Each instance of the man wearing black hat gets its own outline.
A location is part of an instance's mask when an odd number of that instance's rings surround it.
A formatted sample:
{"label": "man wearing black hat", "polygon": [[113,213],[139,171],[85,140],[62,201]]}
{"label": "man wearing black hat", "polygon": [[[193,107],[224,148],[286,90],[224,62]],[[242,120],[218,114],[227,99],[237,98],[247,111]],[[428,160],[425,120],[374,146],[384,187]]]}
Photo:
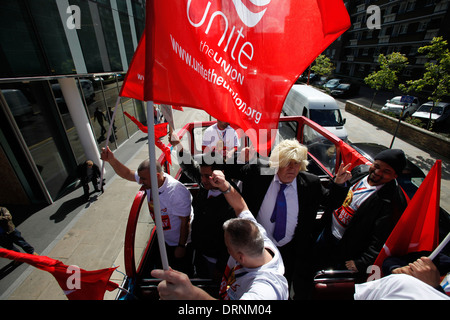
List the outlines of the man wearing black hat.
{"label": "man wearing black hat", "polygon": [[366,172],[349,183],[350,187],[345,199],[341,199],[336,203],[343,203],[339,208],[327,208],[323,218],[325,226],[317,240],[314,257],[316,270],[327,268],[346,269],[358,272],[361,276],[366,275],[367,267],[373,264],[393,228],[406,207],[406,200],[403,192],[395,180],[406,165],[406,159],[402,150],[394,149],[389,149],[379,153],[375,158],[373,163]]}

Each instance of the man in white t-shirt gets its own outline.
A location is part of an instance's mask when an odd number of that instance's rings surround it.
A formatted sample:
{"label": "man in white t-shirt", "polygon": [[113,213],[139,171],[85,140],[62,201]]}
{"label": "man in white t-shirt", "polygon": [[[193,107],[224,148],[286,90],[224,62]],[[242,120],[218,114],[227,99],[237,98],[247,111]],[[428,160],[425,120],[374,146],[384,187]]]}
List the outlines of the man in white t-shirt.
{"label": "man in white t-shirt", "polygon": [[236,131],[226,122],[218,120],[217,123],[211,126],[206,129],[203,135],[202,142],[202,150],[204,153],[208,153],[212,151],[215,151],[223,155],[223,159],[228,159],[232,157],[237,150],[239,146],[239,140]]}
{"label": "man in white t-shirt", "polygon": [[[284,275],[284,265],[279,251],[267,235],[263,227],[257,223],[240,194],[225,179],[223,172],[215,170],[211,178],[211,183],[225,194],[226,199],[235,210],[237,218],[231,219],[224,223],[225,240],[230,256],[220,289],[220,295],[221,299],[274,300],[288,300],[288,285]],[[207,292],[193,285],[185,274],[174,270],[152,270],[152,276],[164,280],[159,284],[158,289],[161,299],[214,299]]]}
{"label": "man in white t-shirt", "polygon": [[[192,214],[191,195],[188,189],[181,183],[163,171],[161,165],[158,163],[156,164],[161,216],[163,227],[168,259],[171,267],[177,268],[189,273],[191,272],[191,250],[188,245],[190,241],[190,223]],[[130,169],[121,163],[108,148],[102,148],[101,159],[108,162],[119,176],[129,181],[134,181],[140,184],[146,189],[150,211],[153,218],[153,207],[150,190],[151,186],[149,160],[145,160],[141,163],[136,171]]]}

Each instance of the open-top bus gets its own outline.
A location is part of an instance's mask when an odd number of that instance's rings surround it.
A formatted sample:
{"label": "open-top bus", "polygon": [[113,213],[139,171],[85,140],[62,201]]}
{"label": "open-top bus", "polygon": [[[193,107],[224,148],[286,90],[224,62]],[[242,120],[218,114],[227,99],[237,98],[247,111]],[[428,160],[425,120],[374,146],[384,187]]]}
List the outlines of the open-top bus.
{"label": "open-top bus", "polygon": [[[126,230],[124,255],[126,275],[121,286],[127,291],[120,291],[116,299],[160,299],[156,288],[160,280],[151,277],[150,272],[155,266],[155,261],[159,261],[159,252],[156,229],[150,216],[146,203],[146,192],[141,189],[137,193],[131,208]],[[306,117],[298,116],[280,117],[276,141],[295,138],[308,147],[308,171],[318,176],[324,186],[328,185],[341,162],[352,163],[352,168],[356,168],[360,165],[367,165],[371,162],[359,152],[336,136]],[[351,297],[347,293],[351,292],[354,284],[354,278],[349,271],[328,271],[318,274],[315,280],[315,289],[314,298],[320,299],[335,298],[346,298]],[[201,138],[205,129],[216,122],[208,121],[206,122],[194,122],[186,124],[177,134],[184,146],[188,145],[192,155],[201,154]],[[173,163],[170,168],[165,162],[165,170],[187,186],[194,198],[200,186],[190,180],[175,163],[176,159],[172,159]],[[218,296],[219,288],[209,279],[191,279],[191,282],[207,291],[213,296]],[[448,233],[450,222],[447,213],[443,213],[440,223],[442,228],[441,233]],[[241,148],[250,144],[248,137],[241,133]],[[411,184],[411,177],[398,180],[407,181],[409,189]],[[321,219],[322,210],[317,211],[317,221]],[[420,182],[415,179],[414,183],[417,189]],[[164,161],[162,156],[159,161]]]}

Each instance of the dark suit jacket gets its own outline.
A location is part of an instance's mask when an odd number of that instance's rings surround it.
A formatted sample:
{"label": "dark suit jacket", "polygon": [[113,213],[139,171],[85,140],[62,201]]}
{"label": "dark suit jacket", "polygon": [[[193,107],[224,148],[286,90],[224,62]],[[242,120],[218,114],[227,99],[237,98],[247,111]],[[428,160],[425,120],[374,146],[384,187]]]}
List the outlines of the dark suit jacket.
{"label": "dark suit jacket", "polygon": [[78,166],[77,171],[79,172],[77,172],[82,184],[86,184],[98,178],[100,178],[101,175],[99,167],[94,163],[92,169],[92,175],[90,178],[87,173],[88,171],[87,165],[88,164],[84,163]]}
{"label": "dark suit jacket", "polygon": [[[318,211],[321,205],[328,206],[328,200],[329,190],[323,187],[319,178],[315,175],[303,171],[298,174],[296,179],[297,183],[298,201],[299,205],[298,222],[293,241],[297,242],[297,248],[305,253],[310,252],[312,245],[312,241],[316,239],[315,228],[315,222]],[[261,174],[263,166],[256,164],[248,164],[240,167],[236,166],[225,169],[225,175],[231,177],[239,179],[243,182],[243,186],[242,195],[253,215],[256,217],[263,201],[270,184],[274,177],[274,173],[267,175]],[[341,188],[337,187],[332,184],[333,188],[339,193]]]}

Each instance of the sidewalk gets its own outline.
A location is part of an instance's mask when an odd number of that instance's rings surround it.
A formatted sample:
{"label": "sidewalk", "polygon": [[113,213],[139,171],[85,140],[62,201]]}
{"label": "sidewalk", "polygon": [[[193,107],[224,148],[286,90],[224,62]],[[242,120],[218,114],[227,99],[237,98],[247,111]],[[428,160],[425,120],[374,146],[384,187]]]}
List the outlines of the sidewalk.
{"label": "sidewalk", "polygon": [[[139,189],[138,185],[114,175],[106,184],[104,188],[104,193],[92,199],[92,194],[90,204],[77,215],[61,234],[55,238],[54,243],[49,246],[46,252],[39,253],[61,261],[68,265],[75,265],[87,270],[95,270],[119,265],[118,272],[114,272],[111,280],[121,285],[124,276],[119,272],[124,272],[123,255],[123,246],[126,226],[132,200]],[[27,265],[23,265],[19,268],[27,267],[7,291],[2,293],[1,299],[22,300],[67,300],[65,295],[51,274]],[[138,134],[133,140],[142,140],[138,152],[125,164],[131,168],[136,168],[144,159],[148,158],[148,145],[145,140],[146,135]],[[105,299],[114,299],[117,291],[105,295]],[[115,171],[106,163],[105,168],[107,172]],[[140,135],[145,139],[139,139]]]}
{"label": "sidewalk", "polygon": [[[86,270],[94,270],[118,266],[117,271],[112,274],[111,281],[121,284],[124,276],[123,252],[126,226],[132,202],[139,188],[138,184],[123,179],[116,175],[110,165],[106,162],[105,169],[106,183],[103,194],[91,194],[91,201],[78,206],[74,205],[83,194],[82,188],[80,188],[30,217],[18,227],[28,242],[35,246],[37,253],[59,260],[68,265],[75,265]],[[51,274],[40,270],[26,264],[22,264],[0,280],[0,300],[68,300]],[[130,168],[137,168],[142,161],[148,158],[148,150],[147,135],[139,131],[114,152],[117,158]],[[209,117],[205,112],[185,107],[185,111],[174,111],[174,117],[176,131],[182,127],[185,123],[195,121],[208,121]],[[104,300],[113,300],[117,294],[118,290],[105,293]],[[6,259],[0,259],[0,269],[11,262]],[[160,157],[161,151],[155,147],[156,156]],[[162,142],[168,143],[166,136]]]}

